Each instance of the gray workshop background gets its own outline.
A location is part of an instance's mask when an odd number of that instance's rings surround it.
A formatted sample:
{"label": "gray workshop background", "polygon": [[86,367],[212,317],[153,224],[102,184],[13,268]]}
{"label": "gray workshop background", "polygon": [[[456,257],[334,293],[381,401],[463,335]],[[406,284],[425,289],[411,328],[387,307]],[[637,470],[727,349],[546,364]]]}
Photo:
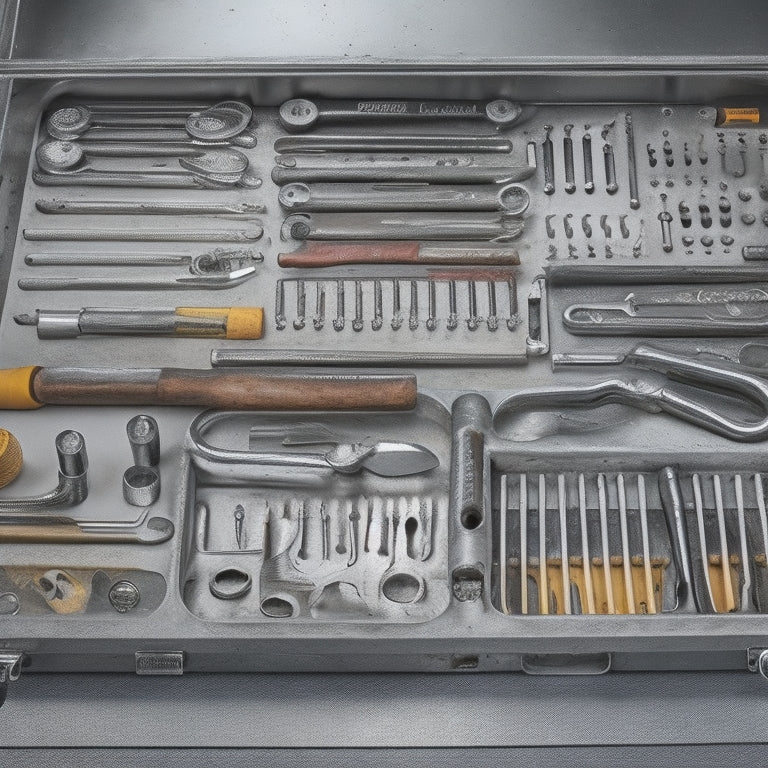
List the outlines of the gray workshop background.
{"label": "gray workshop background", "polygon": [[[200,765],[400,766],[576,765],[674,766],[757,765],[765,762],[768,685],[761,677],[744,673],[611,674],[605,677],[529,678],[519,674],[351,675],[196,675],[187,677],[139,679],[128,675],[25,675],[14,685],[0,716],[0,746],[25,748],[0,755],[1,766]],[[193,71],[196,67],[242,72],[257,65],[272,68],[281,63],[348,71],[387,64],[406,77],[408,61],[436,67],[541,67],[557,71],[569,64],[607,76],[621,67],[664,69],[716,67],[733,72],[733,80],[768,77],[768,5],[762,0],[729,3],[593,0],[575,3],[540,0],[385,2],[288,2],[284,0],[208,2],[135,0],[131,2],[27,0],[3,3],[0,70],[7,95],[9,78],[60,77],[85,73]],[[51,750],[47,747],[89,747],[111,750]],[[347,748],[369,748],[365,755]]]}

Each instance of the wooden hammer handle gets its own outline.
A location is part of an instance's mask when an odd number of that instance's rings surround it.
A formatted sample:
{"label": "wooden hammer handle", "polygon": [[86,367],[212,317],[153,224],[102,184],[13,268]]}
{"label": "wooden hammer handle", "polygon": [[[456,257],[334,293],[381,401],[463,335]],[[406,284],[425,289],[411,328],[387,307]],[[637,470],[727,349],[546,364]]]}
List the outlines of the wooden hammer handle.
{"label": "wooden hammer handle", "polygon": [[[38,403],[61,405],[161,405],[196,406],[207,408],[243,410],[409,410],[415,406],[417,390],[415,377],[410,375],[272,375],[250,370],[136,369],[38,368],[32,371],[30,391]],[[0,402],[0,407],[10,407]]]}
{"label": "wooden hammer handle", "polygon": [[386,242],[364,243],[327,243],[321,242],[308,244],[291,253],[282,253],[278,255],[278,264],[284,268],[315,268],[338,266],[353,264],[386,264],[419,263],[419,253],[420,247],[418,243],[405,241],[393,243]]}

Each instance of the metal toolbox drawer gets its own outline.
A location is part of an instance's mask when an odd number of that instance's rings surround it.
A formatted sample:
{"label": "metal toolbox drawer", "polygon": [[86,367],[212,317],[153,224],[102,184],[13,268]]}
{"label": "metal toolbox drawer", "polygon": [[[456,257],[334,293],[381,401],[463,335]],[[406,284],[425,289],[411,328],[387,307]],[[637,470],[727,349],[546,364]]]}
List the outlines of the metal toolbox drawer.
{"label": "metal toolbox drawer", "polygon": [[[420,397],[413,413],[235,413],[190,433],[200,408],[55,406],[34,412],[4,412],[3,422],[25,449],[25,472],[2,496],[36,494],[51,478],[53,437],[70,428],[84,434],[90,456],[88,497],[72,513],[77,520],[125,521],[136,512],[123,501],[119,480],[131,457],[123,432],[128,418],[145,411],[160,424],[162,491],[150,514],[173,524],[173,535],[156,544],[6,544],[0,592],[17,597],[2,622],[3,649],[22,654],[31,671],[518,671],[526,672],[757,668],[765,642],[764,576],[768,522],[762,493],[761,416],[749,405],[682,388],[727,418],[708,430],[674,416],[666,380],[680,378],[681,362],[641,352],[623,369],[551,371],[550,356],[566,366],[579,354],[621,355],[641,344],[709,366],[760,352],[758,330],[723,329],[760,316],[762,263],[744,260],[741,248],[764,244],[763,123],[719,123],[718,107],[765,107],[765,72],[695,63],[664,72],[646,62],[607,73],[588,68],[501,66],[401,67],[397,78],[375,66],[351,72],[320,64],[255,66],[232,57],[203,68],[181,62],[143,74],[136,65],[18,62],[6,117],[3,161],[7,291],[0,326],[3,365],[209,368],[212,353],[247,347],[281,356],[291,348],[310,358],[322,349],[345,376],[393,367],[344,365],[357,352],[421,356],[393,366],[417,374]],[[512,100],[523,105],[521,118],[507,129],[483,123],[483,136],[510,136],[515,167],[538,165],[522,183],[530,196],[522,234],[495,248],[517,247],[521,265],[493,272],[357,266],[327,271],[280,268],[276,255],[300,248],[283,222],[292,212],[278,203],[274,141],[289,134],[279,122],[278,105],[297,97],[328,99]],[[49,140],[43,117],[62,105],[150,99],[204,105],[231,98],[254,104],[256,146],[241,149],[263,184],[223,191],[54,187],[40,185],[35,150]],[[160,230],[150,240],[202,228],[200,253],[218,246],[213,230],[236,230],[263,258],[253,279],[221,292],[176,291],[23,291],[17,281],[66,273],[28,263],[39,252],[126,254],[154,244],[55,242],[49,230],[130,228]],[[265,338],[245,344],[193,339],[90,338],[42,340],[12,317],[34,309],[134,305],[154,308],[223,303],[265,307]],[[211,428],[211,443],[223,451],[303,442],[305,431],[345,445],[372,438],[425,445],[440,463],[421,476],[394,479],[289,468],[277,476],[205,454]],[[245,218],[46,214],[34,201],[68,197],[80,204],[120,200],[265,206]],[[657,330],[605,331],[605,312],[637,318],[636,306],[675,305],[672,326],[694,305],[698,322],[719,325],[659,339]],[[571,407],[593,382],[616,381],[599,409]],[[135,610],[119,611],[109,592],[126,581],[141,593]],[[477,123],[410,125],[416,135],[453,131],[471,137]],[[358,214],[319,212],[299,220],[344,229]],[[565,383],[581,389],[552,393],[556,410],[537,408],[543,389]],[[55,602],[82,589],[91,596],[70,611]],[[591,139],[594,188],[586,190],[585,155]],[[121,268],[120,277],[152,282],[139,266]],[[197,244],[170,244],[163,252],[197,255]],[[564,316],[587,318],[583,327],[565,327]],[[381,135],[396,136],[398,129],[382,122]],[[564,163],[570,140],[574,171]],[[500,357],[489,366],[472,355]],[[437,359],[438,350],[466,358]],[[368,546],[372,527],[381,544]]]}

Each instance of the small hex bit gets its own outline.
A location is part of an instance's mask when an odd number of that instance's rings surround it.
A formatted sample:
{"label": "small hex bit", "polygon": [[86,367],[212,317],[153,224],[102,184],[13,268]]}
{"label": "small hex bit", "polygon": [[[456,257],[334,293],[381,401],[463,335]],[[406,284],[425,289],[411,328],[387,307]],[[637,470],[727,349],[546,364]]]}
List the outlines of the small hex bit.
{"label": "small hex bit", "polygon": [[603,146],[604,161],[606,182],[606,192],[611,195],[616,193],[619,187],[616,178],[616,174],[614,152],[612,145],[606,141]]}
{"label": "small hex bit", "polygon": [[338,332],[342,331],[345,326],[345,294],[344,279],[336,279],[337,298],[336,315],[332,324],[334,329]]}
{"label": "small hex bit", "polygon": [[565,136],[563,140],[565,180],[565,184],[564,188],[567,194],[571,194],[576,191],[574,161],[573,141],[571,137],[571,133],[574,126],[569,124],[564,127]]}
{"label": "small hex bit", "polygon": [[319,331],[324,327],[325,319],[325,303],[326,299],[325,294],[325,284],[319,281],[316,288],[316,302],[315,315],[313,319],[313,325],[314,329]]}
{"label": "small hex bit", "polygon": [[243,530],[245,514],[244,506],[237,504],[234,510],[234,517],[235,539],[237,544],[238,550],[242,550],[244,547]]}
{"label": "small hex bit", "polygon": [[670,141],[666,138],[663,144],[663,152],[666,165],[670,168],[674,166],[674,160],[672,147]]}
{"label": "small hex bit", "polygon": [[431,280],[428,283],[428,316],[426,322],[426,327],[428,331],[434,331],[437,325],[436,310],[436,282]]}
{"label": "small hex bit", "polygon": [[374,316],[371,323],[372,330],[377,331],[381,329],[383,324],[382,293],[382,287],[381,280],[376,279],[374,282]]}
{"label": "small hex bit", "polygon": [[627,216],[626,214],[621,214],[619,218],[620,229],[623,239],[628,239],[630,236],[630,232],[626,222]]}
{"label": "small hex bit", "polygon": [[639,209],[640,205],[638,189],[637,164],[635,149],[634,131],[631,113],[625,113],[625,125],[627,144],[627,156],[629,179],[629,186],[630,208],[634,210]]}
{"label": "small hex bit", "polygon": [[477,301],[476,284],[474,280],[467,281],[468,291],[468,317],[466,321],[468,329],[471,331],[475,331],[479,326],[479,320],[477,310]]}
{"label": "small hex bit", "polygon": [[508,330],[514,331],[520,322],[517,288],[517,283],[516,278],[512,277],[507,280],[509,311],[509,316],[506,322]]}
{"label": "small hex bit", "polygon": [[726,146],[723,138],[721,134],[718,142],[717,151],[720,157],[720,166],[721,172],[723,176],[727,175]]}
{"label": "small hex bit", "polygon": [[595,188],[593,174],[592,143],[591,135],[588,131],[582,138],[582,144],[584,171],[584,176],[585,180],[584,189],[587,194],[592,194]]}
{"label": "small hex bit", "polygon": [[582,230],[587,238],[592,238],[593,231],[589,221],[591,214],[586,214],[582,217],[581,222]]}
{"label": "small hex bit", "polygon": [[392,285],[393,293],[393,314],[391,322],[392,330],[398,330],[402,325],[403,320],[402,316],[401,307],[400,282],[399,279],[395,278]]}
{"label": "small hex bit", "polygon": [[301,330],[305,327],[306,313],[306,296],[304,280],[299,279],[296,283],[296,301],[297,305],[296,312],[296,317],[293,322],[293,328],[296,330]]}
{"label": "small hex bit", "polygon": [[698,158],[701,165],[706,165],[708,161],[708,153],[704,149],[703,145],[705,139],[704,134],[700,134],[699,137],[697,147],[698,145]]}
{"label": "small hex bit", "polygon": [[741,178],[747,173],[747,147],[743,132],[739,132],[738,137],[738,150],[740,162],[740,166],[738,170],[734,170],[733,175],[736,178]]}
{"label": "small hex bit", "polygon": [[684,162],[685,166],[692,166],[692,156],[687,142],[684,142],[683,152]]}
{"label": "small hex bit", "polygon": [[418,329],[419,324],[418,311],[418,284],[416,280],[411,280],[410,285],[410,298],[409,321],[408,320],[409,329],[413,331]]}
{"label": "small hex bit", "polygon": [[283,280],[278,280],[276,287],[275,312],[275,326],[277,330],[282,330],[286,328],[287,324],[287,320],[285,314],[285,289]]}
{"label": "small hex bit", "polygon": [[662,194],[661,198],[664,210],[658,214],[658,218],[661,223],[662,237],[662,247],[665,252],[671,252],[673,249],[673,244],[671,230],[671,223],[673,218],[666,208],[666,202],[667,198],[666,194]]}
{"label": "small hex bit", "polygon": [[608,223],[608,216],[604,214],[600,218],[600,226],[603,231],[606,238],[610,238],[612,234],[612,230],[610,225]]}
{"label": "small hex bit", "polygon": [[570,220],[573,216],[573,214],[569,213],[563,217],[563,224],[566,236],[568,239],[572,239],[574,235],[573,229],[570,223]]}
{"label": "small hex bit", "polygon": [[555,239],[556,235],[555,231],[550,221],[557,216],[554,214],[550,214],[545,216],[545,225],[547,236],[551,239]]}
{"label": "small hex bit", "polygon": [[446,326],[448,330],[455,330],[458,326],[457,294],[456,280],[451,280],[448,285],[449,295],[449,312]]}
{"label": "small hex bit", "polygon": [[363,313],[363,301],[362,282],[359,280],[355,280],[355,316],[352,323],[352,329],[356,332],[361,332],[364,326]]}
{"label": "small hex bit", "polygon": [[487,282],[488,294],[488,315],[486,321],[487,329],[492,332],[498,330],[497,302],[496,297],[496,286],[494,280],[490,280]]}
{"label": "small hex bit", "polygon": [[658,161],[656,157],[655,158],[656,151],[649,142],[646,146],[646,150],[648,157],[649,166],[652,168],[656,167]]}
{"label": "small hex bit", "polygon": [[549,125],[545,125],[545,140],[542,145],[543,151],[544,179],[544,193],[548,195],[553,195],[555,191],[554,172],[554,153],[553,144],[551,138],[551,133],[553,126]]}

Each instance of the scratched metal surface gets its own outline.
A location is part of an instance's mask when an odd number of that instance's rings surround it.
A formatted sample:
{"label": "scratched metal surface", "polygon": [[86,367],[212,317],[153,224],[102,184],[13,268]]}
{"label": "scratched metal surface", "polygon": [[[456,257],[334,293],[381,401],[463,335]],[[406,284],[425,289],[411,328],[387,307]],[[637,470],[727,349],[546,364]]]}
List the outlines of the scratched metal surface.
{"label": "scratched metal surface", "polygon": [[[178,588],[186,560],[181,544],[188,532],[190,488],[182,446],[194,409],[153,409],[163,436],[163,492],[156,508],[176,523],[177,536],[156,548],[104,547],[97,550],[75,547],[14,548],[5,558],[9,565],[40,563],[118,567],[135,564],[161,574],[169,589],[161,608],[140,624],[125,616],[103,615],[97,623],[68,616],[53,638],[47,622],[21,615],[5,620],[10,640],[34,648],[37,669],[131,669],[133,652],[150,638],[172,648],[181,642],[189,652],[189,668],[254,669],[446,669],[461,661],[468,648],[479,655],[478,669],[519,669],[522,652],[616,650],[615,664],[626,668],[658,666],[660,657],[639,652],[663,649],[668,663],[687,668],[715,664],[743,668],[745,647],[759,643],[767,624],[762,616],[556,617],[504,617],[487,600],[472,604],[451,603],[436,619],[408,626],[382,625],[372,631],[354,623],[341,626],[304,623],[299,632],[288,622],[261,622],[257,633],[249,623],[200,620],[190,614]],[[691,264],[740,265],[740,245],[760,241],[762,205],[757,190],[761,174],[759,128],[745,130],[747,172],[740,177],[739,131],[727,128],[724,170],[711,109],[701,114],[702,104],[565,105],[556,103],[540,104],[511,134],[517,155],[529,140],[537,143],[539,171],[526,185],[533,199],[518,243],[523,263],[517,271],[521,288],[552,264],[598,265],[606,271],[626,265]],[[76,292],[41,294],[20,292],[14,285],[19,276],[42,273],[43,267],[25,267],[23,257],[45,244],[25,242],[21,230],[31,226],[104,226],[129,223],[114,217],[51,217],[34,211],[34,199],[61,196],[64,190],[38,188],[29,177],[40,111],[49,103],[64,98],[134,97],[146,92],[212,100],[230,94],[258,99],[258,81],[239,80],[228,83],[205,79],[198,81],[90,81],[17,86],[10,108],[5,153],[7,210],[19,209],[19,221],[10,220],[10,285],[0,325],[3,365],[40,364],[136,365],[139,348],[142,365],[207,366],[211,343],[85,339],[62,342],[37,342],[31,329],[13,325],[11,315],[39,306],[57,307],[116,303],[116,295]],[[761,460],[752,447],[740,445],[668,418],[619,407],[587,415],[580,430],[552,428],[552,421],[534,416],[512,424],[499,420],[487,443],[498,464],[513,472],[521,462],[532,465],[576,453],[584,467],[597,456],[613,456],[624,465],[658,469],[670,457],[690,468],[712,467],[715,455],[724,470],[759,469]],[[130,458],[123,425],[136,409],[59,409],[4,416],[4,423],[26,444],[40,447],[27,455],[26,469],[13,491],[31,493],[52,483],[52,439],[61,428],[74,427],[84,432],[92,458],[92,493],[77,514],[127,515],[117,481]],[[256,192],[195,193],[195,199],[245,199],[268,206],[260,219],[266,235],[255,247],[266,255],[255,279],[233,290],[206,295],[178,292],[139,297],[143,301],[167,305],[223,302],[261,304],[267,309],[267,333],[258,346],[271,349],[313,344],[313,331],[274,330],[274,282],[281,273],[275,255],[298,244],[280,240],[281,213],[269,175],[278,128],[274,109],[258,109],[259,145],[246,154],[265,182]],[[449,407],[458,394],[474,390],[484,393],[493,409],[513,390],[553,382],[594,380],[595,373],[552,374],[546,358],[508,369],[418,369],[419,388]],[[549,300],[552,351],[625,350],[629,340],[577,338],[564,331],[558,316],[573,299],[620,298],[624,292],[580,288],[555,290]],[[449,517],[448,570],[477,561],[490,569],[490,525],[469,532],[458,523],[454,509]],[[636,212],[629,207],[625,114],[629,110],[634,119],[641,206]],[[565,124],[573,124],[577,191],[569,195],[564,189],[562,140]],[[556,170],[554,195],[544,195],[541,144],[551,123]],[[587,130],[592,138],[596,191],[590,195],[583,190],[581,139]],[[615,151],[618,191],[612,195],[605,189],[601,132]],[[673,215],[673,251],[667,255],[661,248],[661,193]],[[87,199],[146,196],[146,192],[75,190],[72,194]],[[184,221],[182,216],[168,225],[239,226],[234,220]],[[721,226],[718,207],[722,195],[732,204],[732,225]],[[697,217],[699,201],[706,200],[715,221],[706,229]],[[695,218],[690,228],[681,227],[679,202],[688,201]],[[694,351],[704,342],[659,342],[662,348]],[[328,343],[355,349],[355,334],[350,330]],[[152,198],[186,199],[186,192],[151,192]],[[668,166],[662,146],[666,137],[672,142],[674,163]],[[711,348],[732,353],[739,344],[719,341]],[[645,144],[656,149],[657,166],[651,168]],[[741,224],[743,212],[753,212],[756,224]],[[402,437],[418,441],[420,433],[405,429]],[[750,202],[738,200],[739,190],[750,190]],[[689,231],[695,242],[688,248],[681,240]],[[118,252],[126,246],[111,243],[103,249]],[[725,246],[720,238],[730,233],[735,243]],[[56,250],[77,250],[82,246],[61,244]],[[612,234],[600,226],[603,214]],[[133,294],[120,300],[140,303]],[[622,215],[630,235],[621,232]],[[710,232],[713,245],[701,244]],[[161,250],[186,250],[181,244]],[[320,645],[329,656],[317,657]]]}

